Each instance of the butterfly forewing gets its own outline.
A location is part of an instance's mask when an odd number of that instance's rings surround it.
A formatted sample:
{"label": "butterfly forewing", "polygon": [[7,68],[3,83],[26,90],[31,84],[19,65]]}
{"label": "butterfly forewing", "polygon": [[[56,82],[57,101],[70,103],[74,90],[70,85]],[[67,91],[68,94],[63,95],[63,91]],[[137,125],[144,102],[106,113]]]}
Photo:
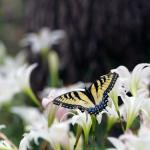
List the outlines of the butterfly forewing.
{"label": "butterfly forewing", "polygon": [[55,99],[54,99],[53,103],[57,105],[61,105],[62,107],[71,108],[69,109],[77,108],[87,110],[87,108],[94,107],[94,105],[84,91],[71,91],[73,92],[69,92],[60,96]]}
{"label": "butterfly forewing", "polygon": [[118,78],[118,74],[114,73],[109,73],[109,74],[102,76],[97,80],[89,87],[89,92],[90,90],[91,94],[93,97],[95,101],[95,104],[99,105],[102,100],[103,100],[104,92],[108,94],[112,89],[114,85],[117,78]]}

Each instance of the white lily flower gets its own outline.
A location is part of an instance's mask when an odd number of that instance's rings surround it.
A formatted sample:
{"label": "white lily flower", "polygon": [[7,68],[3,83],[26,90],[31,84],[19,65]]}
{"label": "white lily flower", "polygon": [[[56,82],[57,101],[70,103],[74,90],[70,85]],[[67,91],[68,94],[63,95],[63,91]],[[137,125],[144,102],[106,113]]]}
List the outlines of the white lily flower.
{"label": "white lily flower", "polygon": [[108,139],[113,145],[114,146],[116,147],[114,148],[109,148],[106,150],[127,150],[126,147],[123,143],[123,142],[116,138],[110,137]]}
{"label": "white lily flower", "polygon": [[5,67],[5,69],[0,68],[0,85],[4,85],[0,87],[0,103],[5,103],[11,100],[13,96],[17,93],[21,91],[29,91],[27,92],[33,95],[30,95],[34,98],[35,98],[31,91],[30,82],[30,77],[32,70],[38,65],[34,64],[29,66],[26,64],[25,63],[22,67],[11,69],[10,68],[10,72],[7,70],[8,68],[9,70],[9,65],[7,69]]}
{"label": "white lily flower", "polygon": [[65,32],[62,30],[56,30],[52,31],[48,29],[50,28],[43,28],[38,32],[40,33],[30,33],[21,41],[21,45],[24,46],[31,44],[31,49],[34,53],[38,53],[43,50],[51,48],[53,44],[58,44],[60,40],[64,38],[65,36]]}
{"label": "white lily flower", "polygon": [[[107,130],[109,130],[112,126],[113,124],[119,120],[121,124],[123,130],[124,130],[123,123],[122,125],[122,120],[121,116],[123,115],[123,105],[121,106],[118,105],[119,102],[117,101],[121,100],[119,98],[120,96],[122,100],[122,96],[126,94],[126,92],[123,86],[122,87],[123,83],[121,79],[120,81],[120,78],[118,78],[113,88],[109,94],[109,100],[108,105],[107,109],[106,107],[107,111],[105,111],[108,115],[108,123]],[[114,70],[112,70],[112,72],[117,72]]]}
{"label": "white lily flower", "polygon": [[30,79],[31,73],[37,66],[37,64],[33,64],[29,66],[30,65],[25,64],[17,70],[14,74],[14,78],[16,79],[17,85],[21,88],[19,89],[23,90],[27,88],[30,88]]}
{"label": "white lily flower", "polygon": [[66,147],[69,143],[69,139],[68,135],[69,129],[69,125],[70,121],[65,121],[67,122],[62,122],[60,123],[56,122],[51,125],[52,126],[48,128],[48,123],[47,121],[47,126],[45,126],[45,121],[42,127],[38,127],[38,128],[33,127],[30,131],[30,132],[25,134],[23,139],[21,140],[19,148],[21,150],[28,150],[26,149],[31,148],[30,143],[33,139],[36,144],[39,144],[38,141],[39,138],[41,138],[47,141],[48,142],[49,142],[53,149],[56,149],[57,145],[59,144],[63,146],[64,147]]}
{"label": "white lily flower", "polygon": [[37,67],[37,64],[35,63],[29,66],[26,64],[20,68],[14,73],[14,77],[16,81],[17,85],[17,86],[21,89],[19,90],[24,92],[31,97],[31,100],[38,106],[40,106],[40,104],[38,100],[34,94],[31,88],[30,83],[30,77],[33,70],[34,69]]}
{"label": "white lily flower", "polygon": [[[11,112],[12,112],[18,115],[23,119],[26,124],[27,127],[25,128],[28,130],[34,127],[35,128],[42,128],[43,126],[47,126],[47,123],[46,118],[38,109],[34,107],[20,106],[18,107],[16,106],[11,108]],[[31,114],[29,115],[26,114]]]}
{"label": "white lily flower", "polygon": [[26,55],[24,52],[25,51],[23,51],[19,52],[16,56],[17,57],[6,56],[3,62],[0,66],[0,74],[4,74],[5,75],[10,74],[10,73],[15,71],[19,68],[25,63]]}
{"label": "white lily flower", "polygon": [[11,78],[11,75],[5,76],[1,74],[0,75],[0,86],[1,84],[0,89],[0,105],[9,102],[16,93],[20,91],[18,87],[17,88],[16,83],[14,79],[15,78]]}
{"label": "white lily flower", "polygon": [[[33,139],[36,144],[39,144],[38,141],[39,138],[43,138],[45,140],[49,142],[54,149],[56,148],[57,144],[60,144],[65,147],[66,146],[67,146],[69,142],[68,135],[70,120],[59,123],[56,119],[50,127],[48,125],[47,115],[46,114],[42,114],[37,108],[29,107],[13,107],[11,111],[14,113],[18,114],[25,122],[26,124],[26,128],[28,132],[28,133],[25,134],[23,139],[21,141],[19,148],[21,150],[27,150],[27,148],[30,148],[30,143]],[[30,115],[27,115],[28,114]]]}
{"label": "white lily flower", "polygon": [[[108,118],[107,129],[108,130],[112,127],[114,123],[118,121],[119,117],[115,107],[114,103],[112,103],[111,106],[107,107],[107,112],[106,113],[108,114]],[[120,113],[120,110],[118,107],[119,111]],[[121,107],[120,106],[120,108],[121,108]]]}
{"label": "white lily flower", "polygon": [[[112,72],[117,72],[119,75],[119,79],[117,80],[121,83],[117,85],[118,87],[117,93],[121,93],[120,94],[116,94],[117,96],[120,95],[122,99],[124,104],[123,105],[125,112],[121,115],[123,115],[124,119],[127,123],[126,128],[127,129],[131,126],[134,120],[137,116],[138,115],[145,98],[148,97],[149,93],[148,87],[150,74],[150,64],[144,63],[136,66],[131,73],[130,73],[126,67],[122,66],[121,66],[116,69],[112,70]],[[111,96],[112,94],[110,93],[110,97],[111,97],[117,109],[118,105],[117,97],[115,96]],[[134,97],[130,97],[126,96],[125,92],[128,92],[126,91],[130,91],[133,96]],[[116,99],[115,102],[113,97],[117,98]],[[126,90],[125,91],[124,93],[122,89]]]}
{"label": "white lily flower", "polygon": [[125,114],[124,112],[125,116],[123,116],[125,121],[127,122],[126,127],[126,129],[130,128],[132,124],[135,119],[139,114],[139,112],[143,103],[145,100],[143,96],[144,95],[138,95],[135,97],[129,97],[125,95],[123,99],[122,99],[124,103],[124,106],[125,110],[124,108]]}
{"label": "white lily flower", "polygon": [[77,124],[81,126],[83,130],[85,138],[85,141],[89,140],[88,139],[89,134],[92,124],[92,120],[90,115],[88,114],[86,114],[86,112],[83,113],[78,110],[76,110],[78,114],[73,116],[71,119],[71,123],[74,125]]}
{"label": "white lily flower", "polygon": [[148,150],[150,146],[150,128],[142,124],[139,130],[137,135],[136,135],[131,132],[127,132],[119,137],[120,138],[116,138],[110,137],[108,138],[111,143],[115,146],[114,150]]}
{"label": "white lily flower", "polygon": [[122,66],[121,66],[117,68],[112,70],[112,72],[117,72],[119,74],[120,80],[122,80],[123,83],[124,81],[124,85],[126,89],[131,91],[131,92],[134,97],[137,93],[139,89],[147,89],[147,87],[150,82],[150,64],[146,63],[142,63],[135,66],[135,67],[131,73],[129,71],[126,67]]}
{"label": "white lily flower", "polygon": [[20,92],[21,89],[20,84],[24,82],[22,81],[27,81],[25,79],[26,77],[24,75],[25,72],[21,72],[23,73],[20,75],[22,78],[22,80],[18,77],[18,70],[20,70],[20,68],[24,63],[25,57],[24,53],[20,52],[17,56],[13,58],[14,57],[7,56],[4,61],[2,65],[0,65],[0,96],[0,103],[2,104],[10,101],[15,94],[19,92]]}

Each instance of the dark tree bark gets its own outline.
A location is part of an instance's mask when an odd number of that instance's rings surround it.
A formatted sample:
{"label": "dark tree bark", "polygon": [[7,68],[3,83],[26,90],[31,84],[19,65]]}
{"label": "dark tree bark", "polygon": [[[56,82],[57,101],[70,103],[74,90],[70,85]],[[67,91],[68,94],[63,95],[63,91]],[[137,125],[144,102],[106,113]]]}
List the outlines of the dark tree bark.
{"label": "dark tree bark", "polygon": [[148,61],[149,57],[150,37],[150,5],[149,0],[89,0],[28,0],[26,6],[26,26],[27,32],[32,31],[38,31],[42,27],[47,26],[53,29],[63,29],[67,32],[68,37],[64,44],[56,48],[59,54],[62,63],[63,69],[62,77],[65,82],[74,82],[80,80],[92,80],[101,75],[108,72],[109,70],[118,66],[119,65],[125,65],[131,69],[138,63]]}

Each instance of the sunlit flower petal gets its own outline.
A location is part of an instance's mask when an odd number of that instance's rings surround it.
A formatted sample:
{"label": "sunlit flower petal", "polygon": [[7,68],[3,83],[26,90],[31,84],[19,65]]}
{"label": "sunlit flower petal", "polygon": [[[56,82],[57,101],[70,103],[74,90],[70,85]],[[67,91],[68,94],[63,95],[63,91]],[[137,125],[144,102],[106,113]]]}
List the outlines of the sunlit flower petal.
{"label": "sunlit flower petal", "polygon": [[2,104],[9,102],[16,93],[20,91],[19,87],[15,85],[17,84],[16,83],[13,77],[12,79],[10,74],[10,79],[9,76],[2,76],[4,75],[0,74],[0,85],[3,85],[1,86],[0,87],[0,106],[2,106]]}
{"label": "sunlit flower petal", "polygon": [[78,110],[77,111],[78,114],[73,116],[71,119],[71,123],[74,125],[77,124],[81,126],[84,132],[85,140],[86,141],[87,141],[89,134],[92,124],[92,120],[90,115],[85,113],[86,112],[83,113]]}
{"label": "sunlit flower petal", "polygon": [[66,122],[58,123],[54,123],[49,129],[48,127],[36,128],[31,129],[30,132],[25,134],[23,139],[21,140],[19,148],[21,150],[26,150],[31,147],[30,144],[30,143],[33,139],[34,141],[38,146],[39,142],[38,144],[38,139],[41,138],[47,141],[51,144],[52,148],[55,149],[57,145],[58,144],[62,144],[60,145],[65,146],[69,144],[69,138],[68,134],[69,128],[69,123],[71,122],[67,121]]}
{"label": "sunlit flower petal", "polygon": [[34,94],[31,88],[30,83],[30,77],[33,70],[33,69],[37,67],[37,64],[36,63],[31,65],[30,66],[26,64],[25,64],[15,72],[14,73],[13,75],[12,75],[14,79],[16,84],[15,86],[19,88],[19,90],[24,92],[25,93],[29,96],[30,96],[32,101],[38,106],[40,106],[40,103]]}
{"label": "sunlit flower petal", "polygon": [[142,104],[144,100],[144,98],[139,96],[140,97],[131,97],[125,96],[123,100],[122,98],[123,102],[124,102],[126,115],[124,116],[124,120],[125,119],[127,123],[126,128],[127,129],[131,126],[134,120],[137,116],[139,114],[139,110],[141,109]]}
{"label": "sunlit flower petal", "polygon": [[[24,61],[24,57],[26,57],[22,54],[24,53],[20,53],[14,58],[13,58],[9,56],[6,57],[5,60],[1,66],[0,64],[0,86],[1,84],[0,89],[0,104],[3,104],[8,102],[13,99],[12,98],[12,97],[21,90],[20,87],[20,82],[18,85],[18,76],[16,79],[17,70],[19,70],[19,68],[23,65]],[[21,75],[23,80],[21,80],[21,83],[26,79],[22,77],[24,77],[24,73]]]}
{"label": "sunlit flower petal", "polygon": [[[108,139],[116,148],[113,149],[116,150],[125,150],[125,146],[124,146],[123,142],[116,138],[110,137]],[[108,150],[108,149],[107,148],[107,150]],[[109,150],[110,150],[110,149],[109,148]]]}
{"label": "sunlit flower petal", "polygon": [[130,73],[126,67],[122,66],[119,67],[111,71],[117,72],[119,74],[120,80],[124,81],[124,83],[127,89],[131,92],[133,96],[136,96],[138,90],[142,88],[143,89],[147,89],[147,87],[150,82],[150,64],[146,63],[142,63],[135,66],[135,67],[131,73]]}
{"label": "sunlit flower petal", "polygon": [[118,122],[116,121],[120,118],[119,117],[117,113],[116,109],[114,105],[114,103],[112,103],[111,107],[107,107],[107,112],[108,110],[107,114],[108,112],[108,117],[107,130],[108,130],[112,127],[115,122]]}
{"label": "sunlit flower petal", "polygon": [[15,78],[17,83],[20,88],[20,89],[29,88],[30,86],[30,79],[31,73],[37,66],[37,64],[33,64],[29,66],[26,64],[25,65],[18,69],[15,75]]}
{"label": "sunlit flower petal", "polygon": [[20,68],[25,62],[26,56],[25,52],[23,51],[19,52],[16,56],[17,57],[6,56],[4,60],[3,64],[0,65],[0,72],[1,74],[5,74],[6,76]]}
{"label": "sunlit flower petal", "polygon": [[[36,128],[40,128],[44,127],[48,125],[46,119],[46,118],[38,109],[34,107],[20,106],[19,107],[15,106],[17,107],[13,107],[12,106],[11,111],[14,113],[20,116],[24,121],[27,126],[26,128],[29,129],[32,127],[33,129],[33,127]],[[26,114],[31,114],[29,115]]]}
{"label": "sunlit flower petal", "polygon": [[103,111],[97,115],[96,118],[98,122],[98,124],[100,124],[102,120],[102,115],[104,112]]}

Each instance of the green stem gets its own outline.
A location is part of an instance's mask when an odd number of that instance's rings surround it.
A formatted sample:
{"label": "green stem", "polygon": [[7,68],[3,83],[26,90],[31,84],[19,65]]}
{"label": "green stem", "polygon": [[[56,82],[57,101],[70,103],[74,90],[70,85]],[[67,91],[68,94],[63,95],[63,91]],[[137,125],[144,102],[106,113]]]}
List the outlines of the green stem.
{"label": "green stem", "polygon": [[117,113],[119,117],[119,121],[120,121],[123,132],[125,132],[125,128],[124,128],[123,124],[120,113],[118,110]]}
{"label": "green stem", "polygon": [[52,124],[55,118],[56,111],[57,111],[55,106],[51,106],[51,109],[48,114],[48,126],[49,128]]}
{"label": "green stem", "polygon": [[47,48],[43,49],[39,52],[41,52],[42,62],[46,62],[47,60],[49,49]]}
{"label": "green stem", "polygon": [[56,87],[58,86],[59,82],[59,75],[58,71],[59,67],[59,60],[58,55],[55,51],[51,50],[48,55],[48,62],[50,74],[50,80],[51,86]]}
{"label": "green stem", "polygon": [[26,88],[25,87],[24,91],[31,99],[35,105],[36,104],[39,108],[40,106],[40,102],[38,100],[30,87]]}

